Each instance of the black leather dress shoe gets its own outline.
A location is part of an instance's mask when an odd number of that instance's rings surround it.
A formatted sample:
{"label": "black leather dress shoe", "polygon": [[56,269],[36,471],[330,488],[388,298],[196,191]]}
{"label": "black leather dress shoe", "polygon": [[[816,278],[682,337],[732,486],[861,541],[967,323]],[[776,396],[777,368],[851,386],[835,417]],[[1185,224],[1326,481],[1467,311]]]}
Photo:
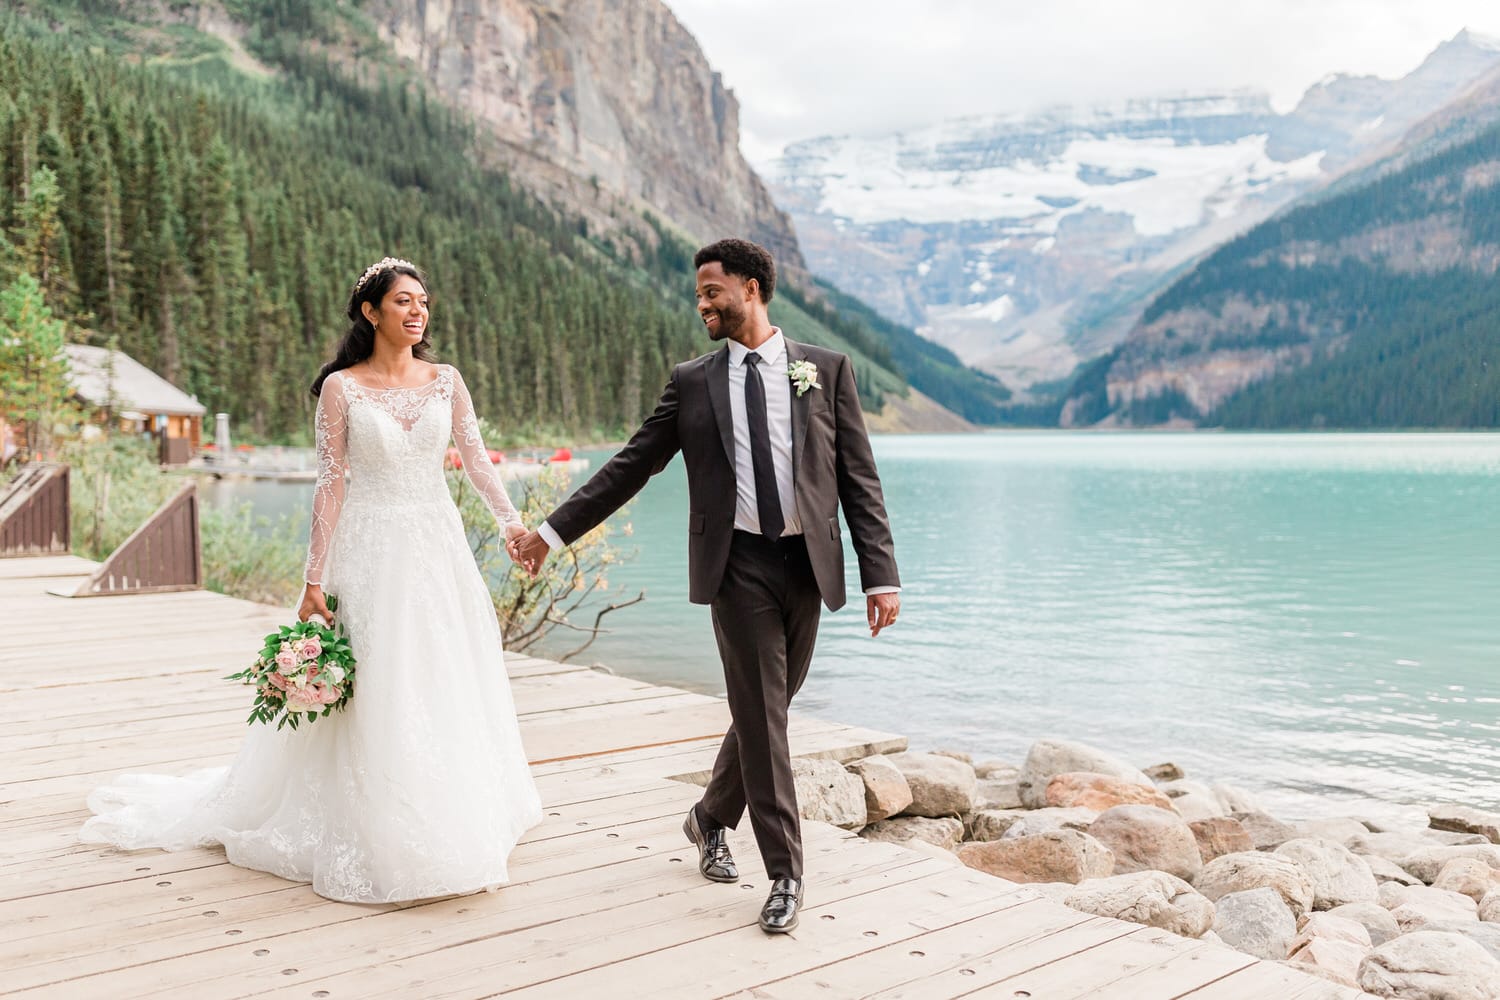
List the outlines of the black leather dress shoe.
{"label": "black leather dress shoe", "polygon": [[759,923],[762,930],[768,933],[786,933],[796,928],[799,920],[799,912],[802,902],[804,884],[802,878],[779,878],[774,880],[769,896],[760,914]]}
{"label": "black leather dress shoe", "polygon": [[700,855],[699,870],[704,877],[715,882],[727,883],[738,881],[739,877],[736,865],[729,849],[723,828],[718,828],[705,832],[698,820],[696,807],[689,810],[682,829],[688,839],[697,847]]}

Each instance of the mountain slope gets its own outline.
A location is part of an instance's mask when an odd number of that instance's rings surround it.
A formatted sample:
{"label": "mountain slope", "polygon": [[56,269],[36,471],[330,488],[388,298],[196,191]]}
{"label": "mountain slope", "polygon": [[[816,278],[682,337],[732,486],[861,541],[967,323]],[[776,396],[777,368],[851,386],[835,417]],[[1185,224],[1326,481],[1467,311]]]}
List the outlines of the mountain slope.
{"label": "mountain slope", "polygon": [[1080,377],[1061,413],[1064,426],[1188,422],[1225,427],[1500,427],[1500,219],[1500,125],[1493,125],[1462,142],[1270,220],[1222,247],[1154,300],[1124,343]]}
{"label": "mountain slope", "polygon": [[995,374],[1026,397],[1037,383],[1061,379],[1082,362],[1106,352],[1126,336],[1147,302],[1197,258],[1374,153],[1383,153],[1412,126],[1461,96],[1500,64],[1500,44],[1466,32],[1437,48],[1419,68],[1400,81],[1336,75],[1310,89],[1292,113],[1277,114],[1262,94],[1236,93],[1131,101],[1106,109],[1056,109],[1036,115],[956,120],[908,133],[868,137],[826,137],[793,144],[767,169],[773,190],[792,216],[813,271],[953,350],[961,359]]}

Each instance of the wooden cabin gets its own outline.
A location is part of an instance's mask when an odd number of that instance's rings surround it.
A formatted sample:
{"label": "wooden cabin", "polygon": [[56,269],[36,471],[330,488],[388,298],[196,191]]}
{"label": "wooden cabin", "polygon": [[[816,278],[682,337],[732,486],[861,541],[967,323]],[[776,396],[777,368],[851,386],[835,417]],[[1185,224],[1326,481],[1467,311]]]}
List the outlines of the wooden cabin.
{"label": "wooden cabin", "polygon": [[162,464],[185,464],[199,448],[202,440],[205,406],[125,353],[88,345],[68,344],[66,348],[75,395],[88,406],[98,411],[110,410],[118,428],[129,433],[149,434],[160,443]]}

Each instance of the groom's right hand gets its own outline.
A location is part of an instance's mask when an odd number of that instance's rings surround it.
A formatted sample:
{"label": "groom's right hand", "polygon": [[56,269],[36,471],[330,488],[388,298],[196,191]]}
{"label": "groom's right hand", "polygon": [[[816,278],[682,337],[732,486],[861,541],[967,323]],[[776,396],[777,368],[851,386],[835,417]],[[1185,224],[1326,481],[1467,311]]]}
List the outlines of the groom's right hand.
{"label": "groom's right hand", "polygon": [[550,547],[535,529],[512,541],[508,547],[512,560],[524,568],[533,579],[538,575],[541,565],[550,553]]}

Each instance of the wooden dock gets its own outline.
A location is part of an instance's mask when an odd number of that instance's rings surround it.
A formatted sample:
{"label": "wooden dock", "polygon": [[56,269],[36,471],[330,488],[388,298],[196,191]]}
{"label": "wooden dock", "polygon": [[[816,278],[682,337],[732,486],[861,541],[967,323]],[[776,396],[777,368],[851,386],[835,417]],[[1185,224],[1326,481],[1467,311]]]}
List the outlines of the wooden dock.
{"label": "wooden dock", "polygon": [[[205,592],[76,599],[49,596],[47,589],[82,579],[94,564],[63,556],[0,562],[0,996],[78,1000],[259,997],[311,998],[644,997],[956,997],[1241,1000],[1343,1000],[1360,994],[1220,946],[1067,909],[1032,890],[896,846],[870,842],[823,824],[805,823],[808,888],[801,928],[790,935],[769,938],[755,924],[767,887],[747,822],[731,838],[744,884],[726,885],[703,881],[679,826],[698,789],[681,779],[706,773],[729,716],[720,699],[524,656],[507,657],[523,734],[546,808],[544,822],[525,837],[512,856],[513,883],[495,892],[402,905],[351,905],[320,899],[307,886],[227,865],[222,850],[118,852],[76,842],[87,792],[123,770],[175,773],[230,761],[244,733],[245,690],[223,681],[286,612]],[[794,716],[793,753],[846,760],[905,747],[902,737]]]}

